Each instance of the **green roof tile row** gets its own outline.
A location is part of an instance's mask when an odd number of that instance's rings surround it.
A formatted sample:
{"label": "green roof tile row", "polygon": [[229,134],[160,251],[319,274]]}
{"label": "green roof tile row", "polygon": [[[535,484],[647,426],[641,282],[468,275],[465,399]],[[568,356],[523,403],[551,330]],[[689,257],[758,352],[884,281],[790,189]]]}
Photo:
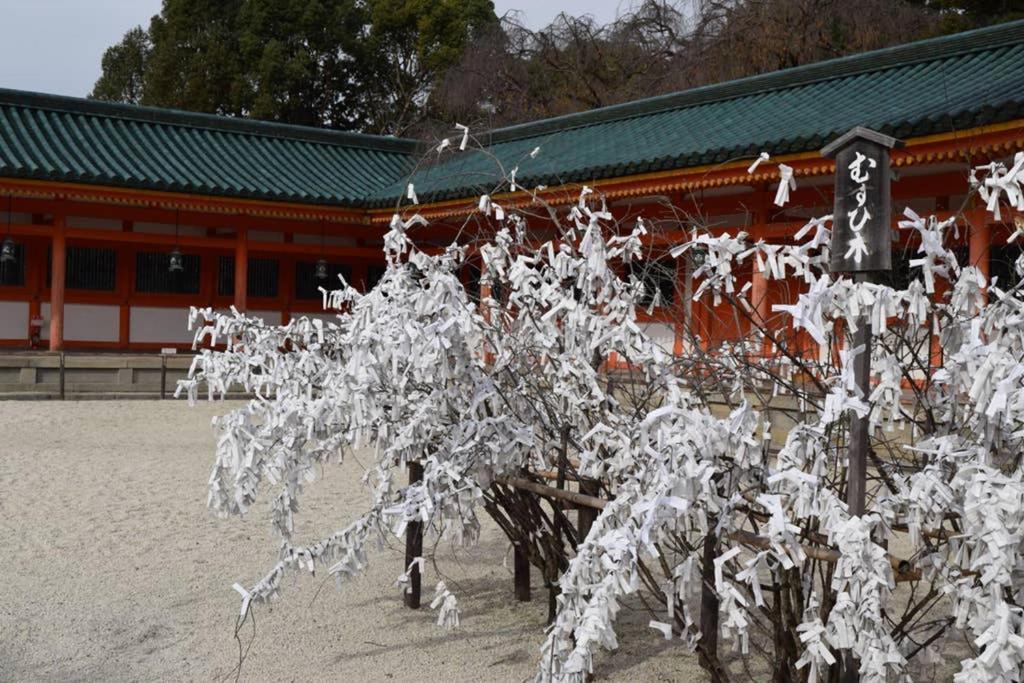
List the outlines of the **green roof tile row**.
{"label": "green roof tile row", "polygon": [[[902,139],[1024,118],[1024,20],[979,30],[913,43],[625,104],[492,131],[481,137],[487,151],[453,154],[417,172],[412,179],[421,202],[443,200],[493,191],[499,181],[496,159],[506,171],[517,166],[517,181],[524,187],[580,182],[647,172],[715,164],[768,152],[775,155],[816,150],[858,124]],[[380,190],[371,202],[386,206],[404,189],[404,182]],[[529,153],[538,146],[541,152],[533,159]]]}
{"label": "green roof tile row", "polygon": [[[412,179],[421,201],[469,197],[497,189],[496,160],[507,170],[517,166],[521,186],[554,185],[725,162],[765,151],[777,155],[815,150],[857,124],[897,137],[914,137],[1024,118],[1024,20],[600,109],[491,131],[479,136],[487,151],[449,152],[414,171]],[[415,140],[356,134],[6,90],[0,90],[0,176],[353,207],[388,206],[404,195],[408,177],[425,147]]]}
{"label": "green roof tile row", "polygon": [[324,203],[360,206],[370,194],[407,173],[417,145],[415,141],[307,128],[5,90],[0,90],[0,176],[38,179],[316,204]]}

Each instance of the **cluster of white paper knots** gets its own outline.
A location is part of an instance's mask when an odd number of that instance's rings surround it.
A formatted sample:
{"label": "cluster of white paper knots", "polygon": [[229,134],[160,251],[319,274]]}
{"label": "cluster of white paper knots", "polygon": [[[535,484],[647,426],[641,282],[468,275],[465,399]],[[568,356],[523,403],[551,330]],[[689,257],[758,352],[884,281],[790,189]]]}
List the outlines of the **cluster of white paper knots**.
{"label": "cluster of white paper knots", "polygon": [[[870,416],[872,430],[893,429],[907,418],[902,388],[909,360],[875,344],[874,387],[867,397],[853,383],[852,359],[865,350],[842,345],[838,363],[821,366],[822,401],[803,408],[776,454],[766,454],[772,425],[751,398],[754,378],[739,377],[728,389],[737,400],[727,416],[716,415],[687,391],[673,358],[646,333],[636,314],[642,284],[620,274],[643,255],[645,224],[620,234],[609,211],[588,188],[566,215],[564,235],[539,244],[528,241],[525,218],[481,196],[479,212],[498,223],[492,238],[478,245],[486,282],[501,283],[505,295],[476,304],[459,276],[467,255],[463,244],[429,256],[415,247],[415,231],[425,220],[396,215],[383,242],[388,269],[376,288],[363,295],[343,282],[324,301],[340,311],[334,320],[300,318],[276,327],[234,311],[192,310],[197,342],[224,343],[225,351],[201,350],[180,390],[193,398],[204,388],[213,397],[241,387],[255,398],[215,422],[219,438],[208,503],[223,514],[243,514],[269,493],[272,524],[282,539],[279,560],[261,580],[239,590],[245,610],[276,595],[287,569],[325,570],[342,583],[366,566],[368,543],[386,533],[401,535],[412,521],[471,544],[479,534],[478,512],[490,483],[528,467],[551,468],[556,434],[571,426],[580,473],[601,478],[613,494],[561,577],[557,617],[543,643],[538,679],[583,681],[599,648],[616,648],[615,621],[623,600],[643,588],[639,562],[659,557],[670,563],[652,628],[692,649],[700,633],[693,616],[702,588],[698,556],[664,553],[670,539],[718,537],[714,587],[721,603],[723,635],[747,653],[753,612],[765,603],[760,587],[776,568],[802,568],[809,559],[801,536],[810,523],[838,554],[830,586],[806,582],[799,665],[818,681],[843,650],[855,654],[865,680],[885,680],[907,674],[907,644],[895,642],[882,616],[896,588],[885,542],[903,524],[924,577],[947,595],[954,623],[973,637],[979,653],[963,661],[958,681],[1018,679],[1024,660],[1021,599],[1024,485],[1019,464],[1008,468],[1001,457],[1024,451],[1024,301],[1016,290],[989,289],[977,269],[960,267],[946,243],[953,221],[921,217],[908,209],[900,226],[917,234],[919,276],[905,289],[832,277],[828,272],[829,217],[813,220],[798,234],[799,245],[774,245],[700,230],[672,256],[700,249],[706,257],[696,270],[694,298],[710,304],[745,301],[751,289],[738,283],[739,266],[749,263],[768,279],[795,279],[806,285],[795,300],[772,309],[827,351],[837,346],[837,323],[851,333],[866,315],[878,340],[895,324],[937,334],[944,360],[935,377],[931,406],[941,427],[917,440],[911,452],[928,463],[918,471],[895,469],[864,517],[853,517],[828,483],[839,456],[833,432],[850,413]],[[293,518],[304,488],[317,478],[318,467],[365,446],[373,449],[367,512],[323,540],[303,545],[293,540]],[[976,186],[997,221],[1001,200],[1023,211],[1024,155],[1018,154],[1013,166],[987,165]],[[657,404],[636,411],[622,404],[594,359],[626,358],[637,375],[656,389]],[[452,629],[461,623],[456,598],[442,581],[433,601],[441,625]],[[963,525],[957,538],[931,552],[923,539],[942,534],[951,514]],[[746,512],[753,509],[762,521],[758,547],[742,542]],[[411,461],[423,464],[423,481],[405,486],[403,467]],[[793,171],[781,164],[778,202],[787,200]],[[834,607],[823,622],[819,610],[827,590],[835,595]],[[404,591],[411,567],[397,581]]]}

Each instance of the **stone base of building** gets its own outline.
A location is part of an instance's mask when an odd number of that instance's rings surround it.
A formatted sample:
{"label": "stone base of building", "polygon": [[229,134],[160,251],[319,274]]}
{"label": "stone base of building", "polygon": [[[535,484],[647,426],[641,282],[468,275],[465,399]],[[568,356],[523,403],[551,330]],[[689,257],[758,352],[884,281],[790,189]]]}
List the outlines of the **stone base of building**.
{"label": "stone base of building", "polygon": [[0,399],[114,399],[137,398],[143,399],[172,398],[178,381],[186,377],[194,356],[190,354],[135,354],[70,352],[58,353],[28,352],[0,352]]}

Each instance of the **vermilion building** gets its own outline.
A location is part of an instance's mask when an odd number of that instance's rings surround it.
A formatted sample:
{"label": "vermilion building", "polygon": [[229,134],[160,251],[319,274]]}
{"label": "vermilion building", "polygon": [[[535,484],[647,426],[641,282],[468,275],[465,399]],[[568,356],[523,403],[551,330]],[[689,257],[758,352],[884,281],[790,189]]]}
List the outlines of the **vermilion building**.
{"label": "vermilion building", "polygon": [[[547,187],[541,194],[554,203],[573,202],[582,184],[602,192],[618,215],[651,218],[656,246],[678,241],[693,222],[776,242],[788,240],[808,217],[830,213],[833,165],[818,150],[856,124],[902,139],[907,145],[893,154],[895,217],[906,207],[942,215],[966,207],[963,246],[972,264],[1007,277],[1018,250],[1005,244],[1016,214],[1005,209],[998,224],[981,207],[966,203],[969,167],[1024,151],[1024,22],[1016,22],[591,111],[473,135],[482,150],[457,151],[459,133],[453,131],[453,145],[439,155],[435,143],[337,132],[5,90],[0,90],[0,223],[9,248],[0,269],[0,345],[15,348],[142,350],[190,344],[185,312],[189,305],[233,306],[274,322],[320,311],[318,260],[360,287],[372,285],[382,266],[381,239],[397,206],[412,214],[403,197],[411,181],[422,204],[414,208],[435,224],[417,235],[426,243],[444,244],[476,206],[480,193],[494,193],[499,182],[496,161],[525,188]],[[737,323],[695,303],[688,315],[705,340],[729,338]],[[753,303],[764,312],[793,294],[750,271]],[[783,208],[773,204],[781,163],[793,168],[797,188]],[[655,333],[678,345],[679,331],[661,320],[679,319],[680,310],[651,313]],[[507,208],[529,204],[529,193],[496,193],[493,198]],[[772,157],[750,174],[746,168],[763,151]],[[691,305],[678,299],[667,304],[679,308]]]}

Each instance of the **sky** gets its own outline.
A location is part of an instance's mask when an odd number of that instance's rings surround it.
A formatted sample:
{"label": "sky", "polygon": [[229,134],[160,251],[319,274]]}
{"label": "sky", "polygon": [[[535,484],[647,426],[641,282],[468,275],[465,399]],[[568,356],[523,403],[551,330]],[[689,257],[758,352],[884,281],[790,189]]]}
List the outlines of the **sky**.
{"label": "sky", "polygon": [[[162,0],[0,0],[0,88],[27,90],[73,96],[86,96],[99,76],[101,57],[106,48],[118,42],[125,32],[136,25],[147,25],[151,16],[159,12]],[[535,28],[545,26],[561,11],[576,15],[589,14],[602,23],[615,19],[621,0],[564,0],[554,3],[549,0],[495,0],[496,13],[500,16],[510,10],[521,10],[528,26]]]}

